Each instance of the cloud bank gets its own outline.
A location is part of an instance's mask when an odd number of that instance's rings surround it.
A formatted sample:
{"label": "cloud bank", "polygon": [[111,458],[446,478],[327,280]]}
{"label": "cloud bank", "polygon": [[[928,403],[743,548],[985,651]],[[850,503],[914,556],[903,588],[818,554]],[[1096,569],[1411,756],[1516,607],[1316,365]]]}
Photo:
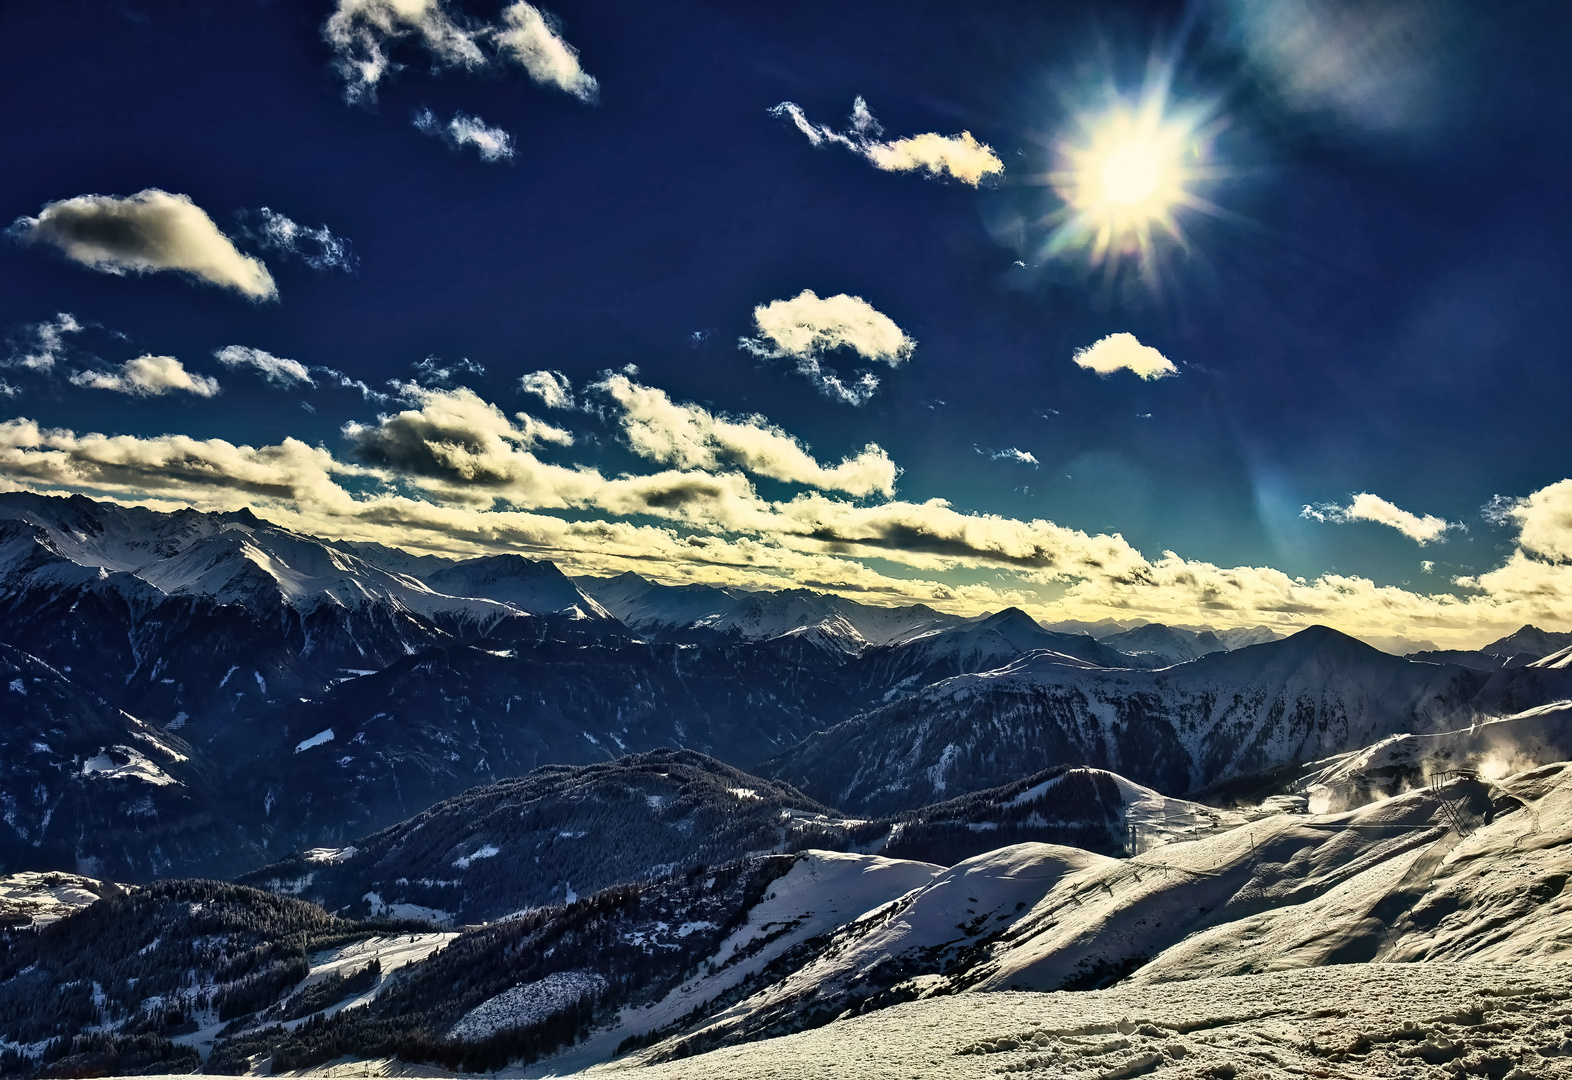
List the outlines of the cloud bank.
{"label": "cloud bank", "polygon": [[[728,418],[676,402],[625,377],[593,392],[612,396],[608,416],[657,471],[609,476],[590,466],[545,462],[537,452],[569,445],[571,434],[521,413],[508,414],[470,389],[401,388],[405,408],[345,428],[342,453],[292,440],[260,448],[172,434],[142,438],[43,428],[27,418],[0,421],[0,482],[36,490],[69,490],[152,505],[231,509],[247,505],[288,528],[454,554],[525,550],[559,561],[568,572],[605,574],[632,569],[670,581],[708,581],[749,587],[821,587],[889,602],[924,602],[970,612],[1016,604],[1043,620],[1117,618],[1229,626],[1265,624],[1286,632],[1318,621],[1369,637],[1425,636],[1447,647],[1474,647],[1526,623],[1565,628],[1572,605],[1572,478],[1511,501],[1515,547],[1501,565],[1472,577],[1439,578],[1432,594],[1331,572],[1308,580],[1268,567],[1222,567],[1167,551],[1148,557],[1117,534],[1088,533],[1044,520],[965,512],[941,500],[911,501],[891,497],[883,454],[873,447],[837,465],[826,465],[762,417]],[[770,499],[754,488],[749,471],[813,489]],[[836,476],[838,485],[815,488],[813,480]]]}
{"label": "cloud bank", "polygon": [[1143,345],[1131,333],[1114,333],[1101,339],[1090,346],[1077,349],[1071,358],[1079,366],[1105,376],[1120,370],[1127,370],[1148,381],[1179,374],[1175,365],[1154,348]]}
{"label": "cloud bank", "polygon": [[810,379],[828,398],[855,405],[864,404],[876,392],[880,380],[870,372],[859,372],[850,384],[821,364],[822,353],[845,347],[865,360],[884,363],[893,368],[908,361],[917,344],[897,324],[860,297],[844,294],[821,298],[809,289],[795,297],[758,306],[752,311],[757,336],[739,338],[739,347],[765,359],[792,358],[798,371]]}
{"label": "cloud bank", "polygon": [[173,392],[187,392],[200,397],[214,397],[220,390],[217,380],[188,372],[179,360],[170,356],[145,355],[128,361],[112,371],[84,371],[71,375],[70,382],[78,386],[112,391],[140,397],[161,396]]}
{"label": "cloud bank", "polygon": [[1003,163],[988,145],[981,143],[966,131],[956,136],[942,136],[936,133],[929,133],[883,142],[883,128],[872,115],[864,99],[860,95],[855,99],[849,130],[840,133],[826,125],[816,125],[809,121],[801,107],[792,102],[783,102],[769,110],[772,115],[790,119],[815,147],[827,144],[839,145],[858,154],[883,171],[901,172],[920,171],[935,179],[948,176],[975,187],[986,177],[1004,173]]}
{"label": "cloud bank", "polygon": [[119,275],[168,270],[182,272],[207,283],[232,290],[257,301],[277,298],[277,288],[266,266],[256,258],[242,254],[205,213],[186,195],[148,189],[128,197],[86,195],[47,204],[37,217],[19,217],[8,232],[21,243],[53,245],[69,259],[96,270]]}
{"label": "cloud bank", "polygon": [[345,81],[345,98],[352,103],[375,101],[377,87],[386,75],[399,67],[388,54],[394,43],[409,41],[421,48],[435,67],[478,69],[506,63],[518,64],[536,83],[554,87],[587,102],[595,101],[599,84],[580,67],[577,52],[537,8],[520,0],[503,9],[497,25],[455,16],[443,0],[340,0],[322,30],[335,52],[335,66]]}
{"label": "cloud bank", "polygon": [[1366,492],[1357,494],[1346,507],[1330,503],[1304,506],[1300,517],[1324,523],[1340,523],[1362,521],[1379,523],[1395,529],[1421,545],[1443,540],[1447,531],[1462,526],[1432,515],[1419,516],[1401,509],[1385,499],[1373,494]]}

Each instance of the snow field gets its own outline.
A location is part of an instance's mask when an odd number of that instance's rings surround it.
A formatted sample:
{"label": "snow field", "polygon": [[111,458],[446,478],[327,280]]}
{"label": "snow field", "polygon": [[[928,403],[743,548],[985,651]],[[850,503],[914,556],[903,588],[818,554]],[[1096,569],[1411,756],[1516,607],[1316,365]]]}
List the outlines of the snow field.
{"label": "snow field", "polygon": [[647,1068],[626,1059],[590,1070],[585,1076],[630,1071],[643,1080],[885,1080],[994,1078],[1118,1080],[1150,1074],[1164,1080],[1404,1077],[1431,1080],[1479,1076],[1532,1080],[1572,1077],[1572,970],[1560,964],[1538,969],[1475,964],[1352,965],[1086,992],[966,994],[912,1002],[801,1033],[723,1049]]}
{"label": "snow field", "polygon": [[503,1030],[528,1026],[537,1023],[574,1004],[583,997],[597,995],[606,989],[607,981],[599,975],[582,971],[556,972],[540,980],[513,987],[469,1010],[450,1030],[449,1038],[478,1041]]}

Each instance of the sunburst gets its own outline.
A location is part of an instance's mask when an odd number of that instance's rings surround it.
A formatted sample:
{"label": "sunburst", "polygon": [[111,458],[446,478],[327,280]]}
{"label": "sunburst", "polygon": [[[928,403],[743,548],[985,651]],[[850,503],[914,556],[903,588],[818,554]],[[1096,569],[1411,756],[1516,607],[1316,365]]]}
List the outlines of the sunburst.
{"label": "sunburst", "polygon": [[1076,114],[1075,135],[1057,143],[1058,167],[1046,177],[1064,203],[1054,217],[1046,254],[1056,255],[1083,250],[1093,266],[1134,256],[1144,269],[1152,266],[1157,244],[1165,237],[1181,245],[1187,242],[1178,217],[1184,209],[1216,214],[1217,207],[1196,193],[1194,185],[1224,175],[1217,163],[1208,159],[1209,140],[1216,130],[1215,110],[1206,102],[1175,107],[1165,89],[1149,91],[1134,103],[1117,99],[1100,110]]}

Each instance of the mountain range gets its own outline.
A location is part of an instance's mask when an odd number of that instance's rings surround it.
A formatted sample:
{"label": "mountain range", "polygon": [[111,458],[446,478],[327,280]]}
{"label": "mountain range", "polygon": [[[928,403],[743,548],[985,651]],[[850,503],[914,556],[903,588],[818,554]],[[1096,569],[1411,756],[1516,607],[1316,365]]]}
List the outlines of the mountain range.
{"label": "mountain range", "polygon": [[[335,1059],[393,1058],[474,1072],[542,1060],[557,1074],[602,1063],[716,1074],[747,1047],[900,1011],[1009,993],[1140,987],[1368,961],[1548,962],[1563,934],[1567,800],[1560,763],[1571,757],[1572,636],[1526,627],[1479,650],[1392,656],[1324,625],[1293,632],[1116,624],[1047,628],[1016,607],[977,615],[874,606],[806,589],[767,591],[564,574],[552,563],[511,554],[458,559],[298,534],[244,512],[163,511],[13,491],[0,499],[0,863],[12,926],[0,930],[0,1069],[82,1076],[125,1071],[309,1069]],[[1174,1058],[1144,1050],[1109,1067],[1132,1077]],[[1425,1061],[1473,1061],[1428,1027]],[[1027,1040],[1072,1063],[1059,1034]],[[1023,1044],[1001,1035],[989,1055]]]}
{"label": "mountain range", "polygon": [[803,589],[768,592],[652,582],[632,574],[573,580],[549,562],[505,554],[460,560],[296,534],[244,512],[172,512],[14,491],[0,495],[0,644],[16,674],[5,681],[25,723],[6,746],[16,779],[0,795],[13,810],[0,832],[0,860],[6,870],[69,870],[127,881],[183,872],[231,876],[302,850],[344,847],[466,791],[553,765],[580,766],[676,746],[790,786],[842,818],[883,819],[1065,764],[1105,768],[1174,797],[1241,782],[1400,732],[1427,733],[1477,713],[1518,711],[1556,698],[1571,675],[1529,655],[1561,648],[1560,638],[1529,627],[1495,645],[1523,662],[1472,658],[1442,664],[1387,655],[1324,627],[1277,640],[1261,627],[1216,632],[1160,626],[1105,626],[1103,637],[1049,630],[1018,609],[961,617],[918,605],[886,609]]}

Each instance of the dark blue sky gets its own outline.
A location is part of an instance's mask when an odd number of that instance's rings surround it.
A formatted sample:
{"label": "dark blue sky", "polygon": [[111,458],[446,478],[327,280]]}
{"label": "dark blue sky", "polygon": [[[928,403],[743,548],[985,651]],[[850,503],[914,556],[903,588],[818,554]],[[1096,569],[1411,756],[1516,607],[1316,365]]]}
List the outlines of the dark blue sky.
{"label": "dark blue sky", "polygon": [[[737,4],[556,2],[548,7],[600,91],[589,105],[510,66],[441,70],[414,39],[388,43],[396,62],[372,104],[348,104],[323,29],[334,3],[55,2],[0,8],[0,101],[12,149],[0,180],[0,215],[33,217],[54,200],[156,189],[187,195],[244,251],[267,261],[280,296],[262,304],[179,273],[105,274],[38,243],[0,242],[0,320],[13,360],[28,350],[29,327],[67,311],[86,324],[50,375],[12,367],[0,410],[50,426],[142,437],[176,434],[263,446],[291,436],[349,460],[341,425],[409,406],[342,389],[283,390],[213,360],[214,349],[237,344],[340,371],[384,391],[426,357],[483,364],[486,374],[456,377],[508,414],[524,409],[578,433],[574,447],[539,446],[541,460],[651,473],[604,416],[549,414],[517,387],[521,374],[555,368],[580,388],[604,369],[637,364],[639,382],[721,414],[762,413],[830,464],[874,441],[901,467],[899,498],[1122,536],[1143,553],[1317,575],[1335,571],[1433,593],[1509,558],[1516,526],[1488,524],[1479,511],[1496,494],[1522,498],[1567,476],[1572,209],[1572,85],[1565,62],[1572,26],[1561,4],[1319,3],[1324,29],[1391,17],[1400,27],[1317,87],[1293,67],[1325,61],[1249,37],[1226,3]],[[1188,243],[1159,245],[1160,279],[1041,253],[1056,192],[1041,179],[1079,109],[1109,86],[1134,95],[1158,56],[1172,58],[1174,102],[1211,101],[1208,153],[1224,175],[1193,186],[1224,213],[1179,212]],[[785,360],[760,360],[737,348],[757,306],[804,291],[860,296],[918,342],[908,365],[879,369],[882,388],[862,407],[827,400]],[[880,170],[840,146],[815,146],[769,107],[792,100],[815,122],[840,127],[860,94],[891,137],[969,131],[999,154],[1005,173],[980,185]],[[71,372],[114,366],[149,352],[221,381],[222,394],[136,396],[71,385]],[[318,271],[247,239],[262,206],[351,242],[356,269]],[[1363,493],[1465,526],[1426,546],[1381,523],[1310,521],[1300,509]],[[1175,378],[1100,377],[1071,363],[1072,352],[1115,332],[1129,332],[1179,366]],[[414,129],[416,110],[474,114],[513,137],[513,160],[493,163]],[[447,4],[473,27],[497,22],[503,3]],[[946,571],[955,582],[994,575],[988,561]],[[757,491],[774,500],[798,490],[763,476]],[[863,365],[841,349],[822,358],[843,372]],[[1038,465],[991,457],[1009,447],[1031,453]]]}

